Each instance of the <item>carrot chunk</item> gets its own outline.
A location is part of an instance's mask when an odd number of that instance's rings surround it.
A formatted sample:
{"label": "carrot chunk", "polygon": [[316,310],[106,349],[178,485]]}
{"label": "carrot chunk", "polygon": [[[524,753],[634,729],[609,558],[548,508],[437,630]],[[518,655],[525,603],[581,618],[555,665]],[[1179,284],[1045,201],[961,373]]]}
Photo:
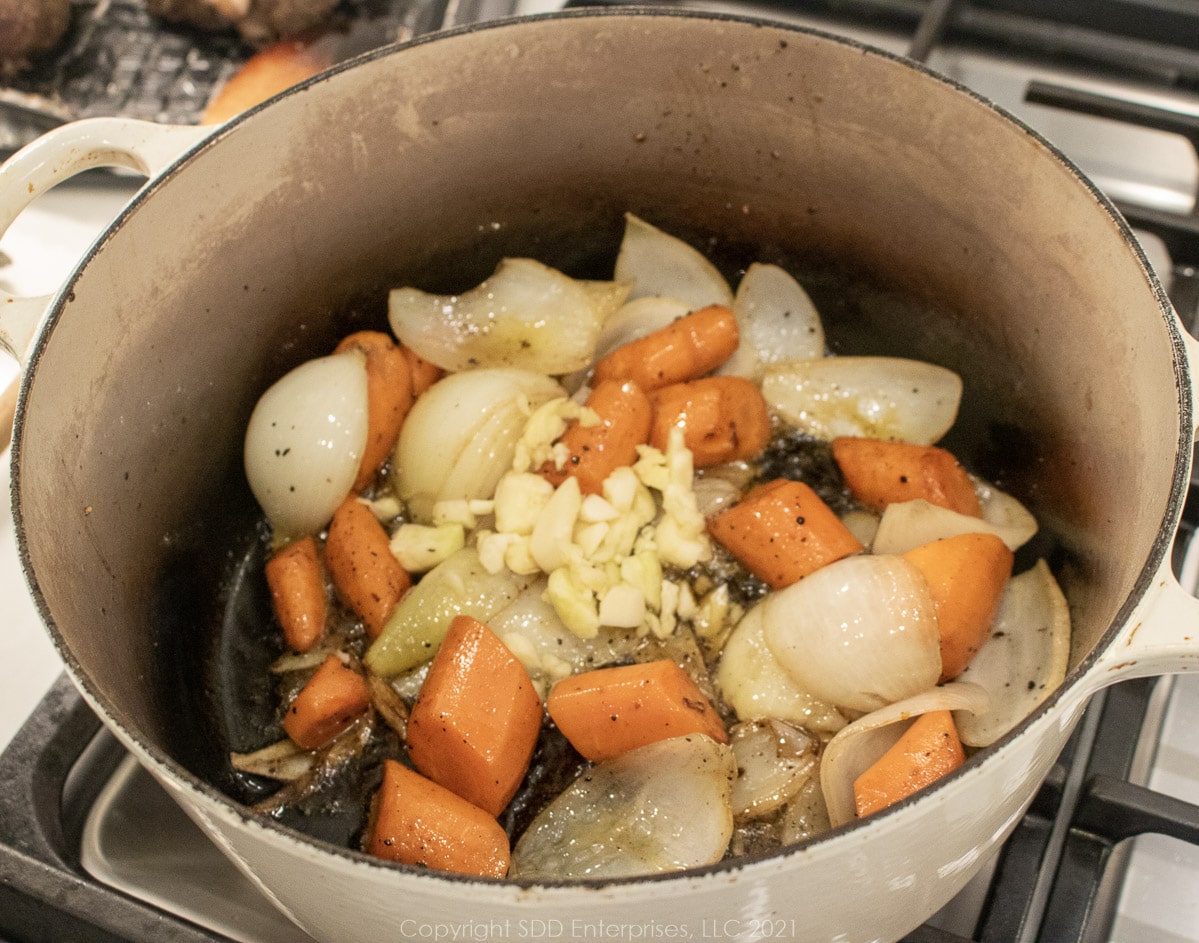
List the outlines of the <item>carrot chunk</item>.
{"label": "carrot chunk", "polygon": [[408,362],[411,379],[411,387],[414,400],[445,375],[445,371],[441,368],[420,357],[409,347],[400,344],[400,348]]}
{"label": "carrot chunk", "polygon": [[778,479],[751,490],[740,502],[708,520],[708,532],[753,573],[776,590],[788,586],[825,565],[863,550],[862,544],[813,490],[802,482]]}
{"label": "carrot chunk", "polygon": [[717,712],[688,674],[671,660],[657,661],[595,670],[568,677],[551,688],[546,708],[558,728],[581,755],[592,761],[606,760],[653,742],[691,734],[704,734],[722,743],[728,743],[728,735]]}
{"label": "carrot chunk", "polygon": [[1013,568],[1014,555],[1001,539],[991,534],[968,533],[933,541],[902,555],[919,569],[928,583],[935,608],[941,638],[942,682],[952,679],[961,673],[990,636],[992,623]]}
{"label": "carrot chunk", "polygon": [[330,524],[325,547],[326,562],[338,593],[345,603],[362,619],[371,638],[378,637],[399,600],[410,586],[410,577],[391,552],[388,535],[369,508],[351,495],[336,511]]}
{"label": "carrot chunk", "polygon": [[393,760],[385,760],[383,781],[376,795],[372,824],[366,850],[377,857],[454,873],[500,878],[507,874],[511,850],[506,833],[494,818],[450,791]]}
{"label": "carrot chunk", "polygon": [[540,473],[556,487],[568,477],[576,478],[583,494],[601,494],[604,481],[616,468],[633,464],[637,458],[637,446],[647,443],[652,417],[652,409],[649,398],[633,382],[610,380],[596,384],[585,404],[599,416],[600,423],[591,427],[574,422],[558,441],[567,447],[569,456],[560,470],[549,462]]}
{"label": "carrot chunk", "polygon": [[599,361],[595,368],[594,379],[597,384],[607,380],[632,380],[643,390],[647,391],[700,377],[724,363],[737,349],[739,336],[735,315],[728,307],[713,305],[695,311],[644,337],[620,347]]}
{"label": "carrot chunk", "polygon": [[416,768],[430,779],[496,817],[510,803],[528,767],[542,725],[542,705],[525,668],[487,626],[469,616],[458,616],[452,621],[409,716],[407,730],[409,756]]}
{"label": "carrot chunk", "polygon": [[305,749],[313,749],[322,745],[347,728],[368,709],[370,702],[369,687],[364,677],[342,663],[336,655],[329,655],[296,696],[287,709],[283,723],[286,733],[299,746]]}
{"label": "carrot chunk", "polygon": [[885,808],[926,787],[963,764],[966,758],[950,710],[929,711],[918,717],[890,749],[854,781],[854,790],[857,816],[864,817]]}
{"label": "carrot chunk", "polygon": [[368,408],[368,435],[353,490],[360,491],[372,482],[377,471],[392,454],[404,420],[413,402],[412,379],[409,361],[402,350],[386,333],[372,331],[360,331],[346,337],[336,347],[335,354],[354,349],[362,351],[366,357]]}
{"label": "carrot chunk", "polygon": [[683,429],[685,446],[692,452],[695,467],[704,467],[753,457],[764,449],[770,438],[770,420],[767,405],[756,385],[742,378],[729,376],[703,378],[654,390],[650,395],[653,411],[653,423],[649,439],[651,445],[665,450],[671,428],[678,426]]}
{"label": "carrot chunk", "polygon": [[309,536],[293,542],[272,556],[265,566],[265,572],[274,610],[289,648],[296,652],[305,652],[311,649],[324,635],[328,608],[324,580],[314,540]]}
{"label": "carrot chunk", "polygon": [[981,516],[980,504],[973,484],[968,475],[951,453],[938,447],[855,437],[839,437],[832,442],[834,457],[854,497],[864,505],[882,511],[888,504],[918,499],[971,516]]}

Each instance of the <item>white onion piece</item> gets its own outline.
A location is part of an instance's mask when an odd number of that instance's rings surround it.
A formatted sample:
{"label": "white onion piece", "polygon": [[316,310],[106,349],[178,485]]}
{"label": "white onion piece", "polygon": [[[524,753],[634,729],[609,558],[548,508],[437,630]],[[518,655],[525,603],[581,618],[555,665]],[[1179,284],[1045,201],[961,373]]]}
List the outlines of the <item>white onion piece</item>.
{"label": "white onion piece", "polygon": [[775,718],[794,723],[818,732],[834,733],[846,724],[846,719],[833,705],[821,701],[797,685],[775,657],[766,643],[762,609],[761,604],[746,614],[732,631],[722,650],[716,678],[721,692],[740,720]]}
{"label": "white onion piece", "polygon": [[744,822],[768,815],[793,798],[808,780],[816,766],[816,743],[810,735],[777,719],[739,724],[730,731],[730,744],[737,764],[737,778],[733,784],[731,800],[735,822]]}
{"label": "white onion piece", "polygon": [[397,493],[407,504],[414,519],[422,523],[431,523],[433,504],[440,500],[488,498],[500,476],[511,466],[516,444],[524,428],[526,407],[535,408],[564,393],[550,378],[526,371],[505,369],[478,369],[450,375],[425,391],[410,411],[401,430],[393,461]]}
{"label": "white onion piece", "polygon": [[289,738],[285,738],[251,753],[230,753],[230,764],[237,770],[254,775],[263,776],[286,782],[294,781],[309,773],[314,767],[316,762],[316,754],[300,747]]}
{"label": "white onion piece", "polygon": [[1035,517],[1019,500],[981,479],[971,476],[980,504],[983,519],[996,529],[997,533],[1013,551],[1031,539],[1038,531],[1038,524]]}
{"label": "white onion piece", "polygon": [[854,781],[896,743],[914,718],[928,712],[940,710],[956,711],[955,717],[986,710],[989,700],[987,692],[978,685],[956,681],[926,691],[863,716],[843,729],[826,746],[821,759],[820,778],[831,824],[835,827],[856,818],[856,808],[853,789]]}
{"label": "white onion piece", "polygon": [[1032,568],[1012,578],[1001,601],[991,636],[959,678],[963,681],[975,683],[988,691],[991,697],[989,709],[982,713],[955,715],[963,743],[978,747],[987,746],[1014,728],[1063,682],[1068,666],[1071,624],[1068,603],[1045,561],[1039,560]]}
{"label": "white onion piece", "polygon": [[468,615],[484,623],[509,605],[529,586],[531,579],[504,569],[492,574],[483,566],[475,549],[468,546],[454,553],[423,576],[399,601],[377,639],[370,646],[364,660],[372,672],[390,678],[408,671],[433,657],[452,621],[457,615]]}
{"label": "white onion piece", "polygon": [[847,512],[840,518],[842,522],[864,547],[871,548],[874,542],[880,525],[880,515],[868,511],[855,509]]}
{"label": "white onion piece", "polygon": [[512,367],[550,375],[567,374],[589,364],[603,322],[623,301],[626,287],[613,283],[581,283],[532,259],[503,259],[492,276],[476,287],[458,296],[432,295],[411,287],[392,290],[389,295],[389,323],[398,338],[423,358],[451,372],[478,367]]}
{"label": "white onion piece", "polygon": [[512,602],[488,620],[488,625],[522,663],[535,680],[555,681],[572,674],[612,664],[628,657],[642,641],[631,632],[601,627],[595,638],[583,639],[567,628],[551,604],[544,598],[547,582],[543,577],[532,583]]}
{"label": "white onion piece", "polygon": [[657,296],[640,297],[625,303],[605,322],[595,349],[594,360],[598,361],[619,347],[637,340],[665,327],[689,313],[692,309],[685,303],[673,298]]}
{"label": "white onion piece", "polygon": [[662,231],[631,214],[626,214],[626,227],[615,265],[615,280],[631,286],[630,299],[654,296],[678,299],[692,310],[715,304],[732,306],[733,294],[727,282],[716,268],[703,254],[687,243]]}
{"label": "white onion piece", "polygon": [[740,344],[736,352],[717,372],[722,375],[734,375],[756,381],[765,365],[794,360],[811,360],[823,357],[825,341],[820,316],[806,291],[789,273],[775,265],[755,263],[750,265],[737,288],[733,305],[740,333]]}
{"label": "white onion piece", "polygon": [[961,379],[956,373],[934,364],[892,357],[832,357],[767,365],[760,386],[768,405],[790,425],[819,439],[830,440],[838,436],[860,436],[929,445],[936,442],[949,430],[956,418],[962,391]]}
{"label": "white onion piece", "polygon": [[883,512],[873,543],[873,552],[883,554],[902,554],[936,540],[966,533],[988,533],[999,537],[1013,553],[1034,535],[1037,529],[1036,519],[1015,499],[991,489],[989,499],[982,502],[984,513],[991,512],[990,517],[974,517],[932,504],[922,499],[889,504]]}
{"label": "white onion piece", "polygon": [[742,489],[726,478],[705,476],[694,478],[693,489],[699,511],[705,519],[713,516],[740,499],[742,495]]}
{"label": "white onion piece", "polygon": [[926,581],[916,567],[901,557],[862,555],[845,558],[823,567],[798,582],[768,596],[762,604],[765,640],[776,658],[799,687],[838,707],[870,712],[934,686],[941,673],[940,638],[933,604]]}
{"label": "white onion piece", "polygon": [[779,818],[779,837],[782,844],[788,845],[814,837],[828,831],[831,827],[819,777],[813,775],[805,782],[796,796],[786,806]]}
{"label": "white onion piece", "polygon": [[626,877],[679,870],[713,863],[722,859],[732,834],[731,785],[736,773],[732,750],[700,734],[652,743],[591,767],[544,809],[522,835],[513,850],[509,877],[530,880]]}
{"label": "white onion piece", "polygon": [[311,360],[290,371],[261,396],[250,418],[245,435],[244,462],[249,486],[270,522],[277,538],[315,534],[325,526],[352,488],[367,437],[368,406],[365,356],[357,350]]}

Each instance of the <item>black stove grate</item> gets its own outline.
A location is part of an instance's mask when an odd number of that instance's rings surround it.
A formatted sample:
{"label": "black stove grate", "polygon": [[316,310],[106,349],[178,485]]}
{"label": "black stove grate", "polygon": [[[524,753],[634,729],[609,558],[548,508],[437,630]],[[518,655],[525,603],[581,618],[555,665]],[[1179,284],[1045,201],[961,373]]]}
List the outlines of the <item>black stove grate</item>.
{"label": "black stove grate", "polygon": [[[60,47],[33,60],[30,68],[7,77],[0,73],[0,155],[14,151],[60,123],[88,117],[121,116],[171,124],[196,124],[213,93],[256,51],[231,32],[210,32],[164,23],[148,14],[143,0],[72,0],[72,23]],[[367,50],[430,31],[442,26],[449,0],[342,0],[328,27],[329,34],[345,35],[344,50],[338,46],[339,60]]]}

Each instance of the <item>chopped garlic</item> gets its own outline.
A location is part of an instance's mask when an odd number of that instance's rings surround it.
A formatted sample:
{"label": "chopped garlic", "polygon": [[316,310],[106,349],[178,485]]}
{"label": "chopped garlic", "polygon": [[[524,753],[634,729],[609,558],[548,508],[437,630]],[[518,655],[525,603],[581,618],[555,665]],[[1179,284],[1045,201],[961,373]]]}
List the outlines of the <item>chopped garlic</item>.
{"label": "chopped garlic", "polygon": [[468,529],[476,528],[480,517],[486,517],[494,512],[494,502],[489,500],[480,500],[452,499],[435,503],[432,508],[432,521],[435,526],[446,524],[459,524]]}
{"label": "chopped garlic", "polygon": [[369,508],[379,522],[385,524],[393,520],[401,514],[403,507],[399,499],[391,494],[374,500],[359,498],[358,502]]}
{"label": "chopped garlic", "polygon": [[550,573],[566,564],[569,559],[568,550],[582,502],[578,480],[569,476],[553,493],[539,515],[531,535],[530,552],[543,571]]}
{"label": "chopped garlic", "polygon": [[601,625],[622,628],[636,628],[640,626],[646,614],[645,597],[638,588],[627,583],[620,583],[610,588],[601,598],[599,609],[599,620]]}
{"label": "chopped garlic", "polygon": [[567,627],[580,638],[593,638],[597,636],[600,624],[594,593],[576,582],[569,568],[561,567],[549,574],[546,597]]}
{"label": "chopped garlic", "polygon": [[593,426],[599,423],[599,417],[594,411],[565,398],[557,398],[545,403],[531,414],[521,437],[517,443],[512,466],[513,471],[523,472],[540,467],[553,459],[557,468],[561,468],[562,462],[556,461],[553,446],[565,431],[570,420],[578,420],[583,426]]}
{"label": "chopped garlic", "polygon": [[499,532],[526,535],[532,534],[535,525],[554,493],[554,486],[542,476],[527,472],[507,474],[501,478],[496,489],[495,504],[496,527]]}

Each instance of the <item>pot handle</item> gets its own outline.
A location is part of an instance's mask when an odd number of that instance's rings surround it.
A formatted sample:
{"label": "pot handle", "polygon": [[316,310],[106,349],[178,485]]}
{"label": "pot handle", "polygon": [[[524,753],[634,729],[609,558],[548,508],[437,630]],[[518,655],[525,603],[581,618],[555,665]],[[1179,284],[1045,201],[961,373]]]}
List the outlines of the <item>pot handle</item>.
{"label": "pot handle", "polygon": [[1192,537],[1184,556],[1180,578],[1174,576],[1169,555],[1155,578],[1154,587],[1145,606],[1136,612],[1122,632],[1104,652],[1089,672],[1084,687],[1091,693],[1118,681],[1168,674],[1199,672],[1199,600],[1184,586],[1195,586],[1199,579],[1199,534]]}
{"label": "pot handle", "polygon": [[[50,131],[17,152],[0,167],[0,237],[23,210],[39,196],[62,181],[90,169],[101,167],[123,168],[154,178],[214,131],[216,127],[163,125],[133,119],[104,117],[79,120]],[[0,349],[24,365],[40,324],[54,296],[16,297],[0,290]]]}

